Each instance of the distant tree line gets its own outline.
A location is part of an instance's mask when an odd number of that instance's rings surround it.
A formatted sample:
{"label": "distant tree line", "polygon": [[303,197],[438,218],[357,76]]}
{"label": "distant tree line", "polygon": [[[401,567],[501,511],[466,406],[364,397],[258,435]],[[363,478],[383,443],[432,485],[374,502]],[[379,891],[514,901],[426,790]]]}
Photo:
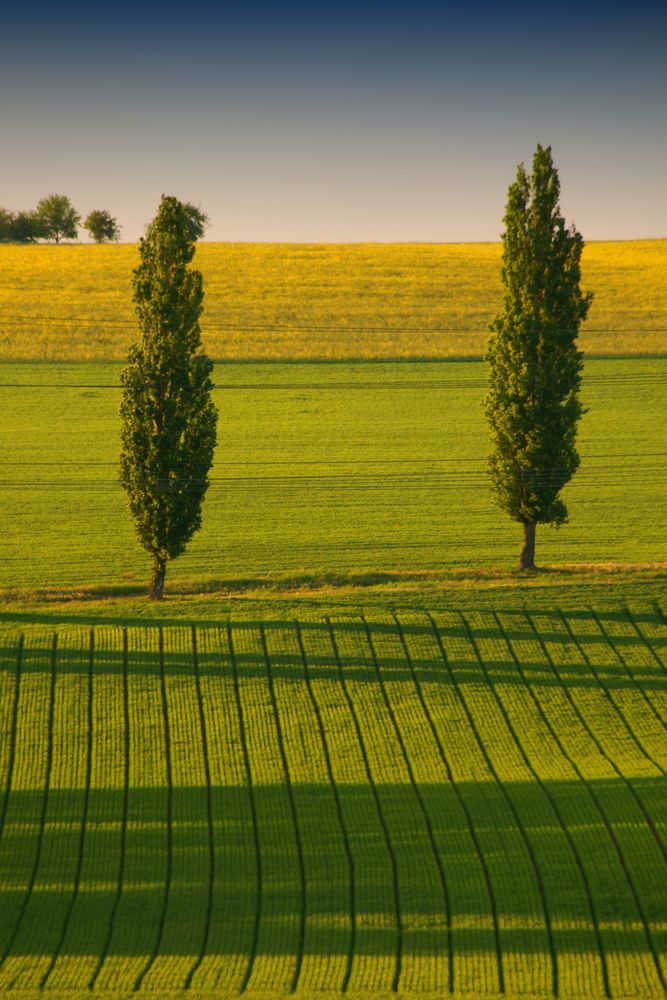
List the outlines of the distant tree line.
{"label": "distant tree line", "polygon": [[[64,195],[54,194],[41,199],[34,210],[13,212],[0,207],[0,242],[34,243],[41,240],[58,243],[62,240],[77,240],[78,229],[82,223],[80,214],[76,210],[68,197]],[[97,209],[90,212],[83,221],[83,226],[96,243],[118,241],[120,234],[120,228],[117,221],[108,211]]]}
{"label": "distant tree line", "polygon": [[[91,210],[83,221],[68,197],[64,195],[54,194],[41,199],[34,210],[14,212],[0,207],[0,242],[35,243],[42,241],[59,243],[63,240],[76,240],[81,224],[96,243],[113,242],[120,238],[120,227],[117,220],[108,211],[100,209]],[[196,241],[201,238],[209,222],[208,217],[199,207],[189,203],[183,205],[190,240]]]}

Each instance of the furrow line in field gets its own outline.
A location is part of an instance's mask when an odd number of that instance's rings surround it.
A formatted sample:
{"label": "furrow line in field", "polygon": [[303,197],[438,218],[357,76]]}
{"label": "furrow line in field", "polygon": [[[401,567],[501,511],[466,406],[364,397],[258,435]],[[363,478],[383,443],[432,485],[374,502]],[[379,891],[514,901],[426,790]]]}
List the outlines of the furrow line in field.
{"label": "furrow line in field", "polygon": [[309,698],[315,715],[329,781],[334,799],[337,817],[349,870],[349,901],[351,928],[349,949],[346,958],[346,968],[340,989],[343,994],[347,992],[352,971],[352,966],[356,943],[356,926],[355,869],[349,834],[344,820],[339,790],[335,778],[331,760],[329,745],[319,703],[315,694],[299,621],[295,620],[294,624]]}
{"label": "furrow line in field", "polygon": [[5,821],[12,785],[15,762],[16,748],[16,739],[22,663],[25,639],[23,633],[20,633],[17,646],[15,677],[11,715],[7,768],[7,774],[0,818],[0,841],[3,836]]}
{"label": "furrow line in field", "polygon": [[[632,781],[621,769],[613,758],[608,754],[568,691],[568,695],[582,724],[601,756],[605,759],[628,790],[643,817],[666,864],[667,862],[667,851],[653,819],[648,812]],[[616,714],[630,738],[644,757],[665,777],[665,771],[645,750],[620,709],[599,676],[584,646],[579,642],[563,612],[559,612],[561,618],[569,635],[577,648],[584,662],[592,674],[604,696]],[[619,662],[626,666],[620,654],[614,649]],[[601,632],[610,646],[608,638],[601,627]],[[597,622],[597,616],[593,611],[593,617]]]}
{"label": "furrow line in field", "polygon": [[[502,957],[499,932],[498,909],[490,873],[471,815],[456,781],[443,743],[424,695],[422,685],[417,675],[413,659],[408,648],[402,623],[395,612],[391,613],[396,624],[399,637],[416,690],[422,711],[430,729],[448,780],[458,803],[464,814],[469,834],[475,850],[483,875],[489,898],[493,928],[498,977],[502,993],[504,990],[504,983]],[[437,646],[443,662],[448,665],[448,659],[440,634],[434,629]]]}
{"label": "furrow line in field", "polygon": [[232,627],[230,623],[226,627],[237,715],[239,722],[239,731],[252,820],[253,835],[256,863],[256,876],[257,892],[255,916],[252,939],[247,967],[239,988],[239,993],[245,993],[253,970],[257,954],[262,904],[263,887],[262,880],[262,869],[257,812],[247,740],[247,736],[238,678],[238,668],[232,633]]}
{"label": "furrow line in field", "polygon": [[[559,996],[558,967],[553,932],[552,919],[543,876],[531,839],[521,819],[519,812],[508,793],[506,798],[529,855],[536,880],[543,909],[551,963],[552,995]],[[544,786],[531,763],[514,728],[505,705],[489,675],[488,668],[480,651],[473,631],[464,613],[459,615],[463,623],[465,630],[489,689],[504,721],[508,731],[532,777],[543,791]],[[493,613],[496,621],[503,633],[497,616]],[[485,755],[490,763],[490,758],[485,749]]]}
{"label": "furrow line in field", "polygon": [[[464,696],[442,642],[437,623],[429,611],[425,611],[426,617],[430,623],[434,633],[445,653],[443,661],[463,709],[471,731],[488,769],[510,812],[531,864],[540,899],[548,935],[550,951],[553,963],[554,949],[550,915],[547,906],[542,878],[537,865],[532,845],[524,828],[514,803],[491,758],[479,731],[467,700]],[[462,613],[457,613],[477,661],[481,666],[481,657],[469,623]],[[500,992],[505,993],[504,976],[500,986]],[[552,967],[552,984],[554,975]]]}
{"label": "furrow line in field", "polygon": [[133,990],[138,991],[160,952],[171,891],[173,864],[173,793],[172,770],[172,754],[166,685],[163,626],[158,627],[158,647],[160,682],[160,693],[165,746],[166,790],[167,795],[166,808],[166,871],[163,900],[161,908],[157,934],[153,952],[148,962],[135,979]]}
{"label": "furrow line in field", "polygon": [[363,761],[364,768],[375,805],[390,863],[392,875],[392,889],[397,931],[397,942],[394,974],[391,988],[392,992],[397,992],[401,974],[403,949],[403,937],[404,933],[399,891],[397,862],[395,852],[390,837],[386,819],[382,809],[378,791],[372,776],[367,749],[364,742],[358,717],[346,682],[339,650],[332,621],[328,615],[326,617],[332,648],[344,697],[349,709]]}
{"label": "furrow line in field", "polygon": [[[627,606],[624,609],[624,613],[628,622],[633,628],[643,645],[647,650],[662,672],[667,672],[667,665],[664,660],[657,652],[644,632],[640,627],[638,621]],[[639,681],[634,680],[652,712],[664,728],[667,728],[667,723],[662,715],[653,703]],[[621,658],[626,669],[630,672],[624,658]]]}
{"label": "furrow line in field", "polygon": [[[667,986],[645,911],[639,894],[622,848],[612,824],[593,787],[570,754],[566,753],[567,759],[591,798],[612,842],[632,896],[641,922],[644,934],[662,988],[667,993]],[[534,623],[531,612],[525,611],[526,618],[543,650],[552,671],[582,727],[589,735],[597,747],[598,745],[583,717],[571,693],[564,682],[548,649]]]}
{"label": "furrow line in field", "polygon": [[[54,718],[57,651],[57,634],[53,633],[50,662],[50,677],[47,730],[47,753],[45,779],[43,790],[35,856],[29,881],[17,919],[8,942],[0,959],[0,969],[9,955],[16,940],[34,889],[41,857],[51,778],[51,774],[53,759],[53,728]],[[6,988],[11,989],[19,973]]]}
{"label": "furrow line in field", "polygon": [[210,766],[208,738],[201,687],[201,678],[196,628],[193,624],[191,631],[192,657],[201,741],[206,788],[207,816],[207,837],[209,860],[209,872],[206,893],[206,913],[204,925],[204,934],[200,952],[194,964],[189,971],[184,982],[184,988],[189,989],[195,974],[201,965],[206,954],[210,932],[213,906],[213,892],[215,876],[215,844],[213,820],[211,770]]}
{"label": "furrow line in field", "polygon": [[80,830],[78,839],[76,868],[73,883],[73,890],[64,919],[59,940],[51,956],[49,964],[40,979],[38,989],[45,987],[63,947],[72,915],[79,893],[83,864],[90,798],[93,740],[93,667],[95,647],[94,629],[90,628],[89,640],[87,676],[86,719],[87,730],[86,739],[86,758],[84,796]]}
{"label": "furrow line in field", "polygon": [[[599,629],[608,647],[618,662],[623,668],[633,686],[639,694],[652,715],[663,729],[667,728],[664,720],[651,701],[645,689],[637,679],[630,665],[618,645],[613,642],[599,615],[592,609],[590,609],[592,617]],[[640,752],[663,776],[667,778],[667,773],[660,763],[645,749],[637,735],[636,731],[628,722],[621,708],[609,692],[608,688],[603,679],[599,678],[594,664],[584,648],[580,646],[582,656],[601,687],[616,709],[623,722],[624,726],[632,740],[637,746]],[[626,618],[642,642],[642,648],[647,648],[659,667],[663,666],[654,651],[646,641],[639,628],[627,609],[624,609]]]}
{"label": "furrow line in field", "polygon": [[421,813],[438,872],[445,908],[447,934],[448,988],[450,993],[454,991],[454,979],[451,902],[444,865],[438,851],[431,820],[413,770],[409,755],[380,671],[376,649],[367,620],[363,614],[361,616],[370,650],[374,669],[386,709],[393,728],[404,760],[411,785]]}
{"label": "furrow line in field", "polygon": [[265,626],[260,624],[260,640],[267,674],[268,688],[276,729],[279,752],[284,774],[293,828],[298,861],[300,890],[299,933],[299,940],[295,967],[289,993],[296,992],[303,959],[305,937],[306,915],[306,881],[302,839],[298,821],[291,775],[285,748],[284,737],[276,699],[271,662],[267,646]]}
{"label": "furrow line in field", "polygon": [[128,816],[129,805],[128,796],[130,777],[130,732],[129,709],[128,670],[128,636],[127,629],[125,626],[122,630],[122,688],[123,696],[122,700],[123,708],[123,792],[119,851],[119,867],[118,876],[114,899],[110,914],[107,936],[92,977],[87,987],[91,992],[94,988],[109,951],[114,932],[117,911],[122,897],[124,880]]}
{"label": "furrow line in field", "polygon": [[[591,917],[600,960],[605,997],[612,997],[606,954],[601,935],[599,919],[586,870],[570,830],[562,815],[555,798],[549,791],[546,783],[540,778],[532,764],[503,707],[503,712],[516,744],[533,776],[551,805],[569,846],[582,881]],[[511,641],[497,613],[492,613],[525,687],[542,720],[546,726],[564,758],[570,760],[555,730],[529,682]],[[489,681],[497,700],[500,701],[494,685]]]}

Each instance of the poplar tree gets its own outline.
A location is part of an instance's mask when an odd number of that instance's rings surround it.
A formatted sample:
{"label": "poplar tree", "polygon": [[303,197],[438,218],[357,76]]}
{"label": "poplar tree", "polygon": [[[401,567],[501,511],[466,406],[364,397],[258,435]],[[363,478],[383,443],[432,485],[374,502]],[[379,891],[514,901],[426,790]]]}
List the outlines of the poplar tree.
{"label": "poplar tree", "polygon": [[502,510],[523,526],[523,545],[520,557],[520,569],[535,570],[535,525],[539,523],[562,525],[569,515],[560,493],[580,465],[576,444],[577,424],[583,412],[579,397],[583,356],[575,344],[580,325],[588,312],[593,295],[580,290],[580,262],[584,241],[574,227],[566,228],[559,206],[560,184],[549,147],[536,146],[530,177],[521,163],[514,183],[510,186],[504,223],[502,280],[504,290],[502,311],[488,325],[491,332],[486,355],[489,371],[489,389],[484,406],[493,447],[489,462],[494,498]]}
{"label": "poplar tree", "polygon": [[216,441],[217,413],[211,398],[213,362],[202,352],[199,321],[203,302],[202,273],[188,266],[196,252],[188,206],[171,197],[163,196],[157,213],[139,244],[140,264],[133,273],[133,296],[141,333],[139,342],[130,348],[127,367],[122,371],[122,438],[120,479],[128,494],[128,502],[139,540],[152,559],[151,599],[162,600],[167,562],[181,554],[201,523],[201,510]]}

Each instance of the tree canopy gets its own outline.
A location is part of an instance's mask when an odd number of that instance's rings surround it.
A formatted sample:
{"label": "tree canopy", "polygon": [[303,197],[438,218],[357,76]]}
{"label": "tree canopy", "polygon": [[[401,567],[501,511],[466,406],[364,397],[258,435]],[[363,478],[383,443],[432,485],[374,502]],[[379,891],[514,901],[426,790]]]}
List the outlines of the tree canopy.
{"label": "tree canopy", "polygon": [[575,345],[579,327],[587,315],[593,295],[580,290],[580,261],[584,241],[574,227],[567,229],[559,207],[560,184],[549,147],[536,146],[530,177],[520,164],[515,182],[509,188],[503,237],[503,308],[490,325],[491,333],[486,354],[489,370],[489,387],[485,407],[493,448],[489,463],[496,503],[513,519],[524,525],[524,545],[519,563],[523,569],[534,569],[535,526],[539,523],[564,524],[568,511],[560,493],[580,464],[576,446],[577,425],[583,410],[578,396],[583,358]]}
{"label": "tree canopy", "polygon": [[209,484],[208,477],[216,441],[217,413],[211,398],[212,361],[202,352],[199,321],[203,302],[202,275],[189,265],[196,250],[187,206],[172,197],[163,196],[157,213],[139,244],[140,262],[133,274],[134,299],[141,333],[139,342],[130,349],[127,367],[122,371],[122,421],[120,478],[128,494],[129,506],[140,542],[152,558],[153,568],[150,597],[161,600],[167,562],[181,554],[201,523],[201,505]]}
{"label": "tree canopy", "polygon": [[94,210],[89,213],[84,221],[83,225],[95,242],[99,243],[117,241],[120,235],[120,229],[117,221],[107,210]]}
{"label": "tree canopy", "polygon": [[80,223],[80,217],[68,197],[62,195],[54,194],[41,199],[37,204],[36,215],[42,226],[42,234],[44,238],[54,240],[57,244],[62,239],[77,239],[77,228]]}

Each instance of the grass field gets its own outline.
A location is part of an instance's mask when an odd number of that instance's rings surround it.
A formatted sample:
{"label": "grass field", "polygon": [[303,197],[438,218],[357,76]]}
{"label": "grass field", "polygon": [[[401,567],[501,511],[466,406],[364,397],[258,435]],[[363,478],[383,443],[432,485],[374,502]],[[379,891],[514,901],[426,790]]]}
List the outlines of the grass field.
{"label": "grass field", "polygon": [[[202,243],[195,258],[203,273],[206,293],[203,328],[207,351],[216,359],[331,359],[479,357],[484,352],[487,323],[501,303],[500,244],[378,244],[322,245]],[[130,290],[131,270],[138,263],[137,245],[111,246],[0,246],[0,360],[123,360],[136,330]],[[581,337],[582,349],[593,355],[667,354],[667,240],[588,243],[583,257],[583,287],[594,291],[595,299]]]}
{"label": "grass field", "polygon": [[[170,566],[167,583],[191,581],[228,587],[241,580],[273,575],[292,578],[396,572],[431,572],[457,567],[507,569],[517,562],[520,530],[493,505],[486,475],[487,434],[481,409],[486,371],[480,362],[337,365],[218,365],[215,374],[221,422],[212,484],[203,506],[203,526],[184,556]],[[117,482],[119,365],[11,365],[0,368],[3,547],[0,587],[144,585],[148,560],[135,539],[123,492]],[[563,528],[538,530],[538,565],[663,562],[667,506],[664,417],[667,359],[588,361],[582,394],[588,410],[580,429],[582,466],[565,492],[572,522]]]}
{"label": "grass field", "polygon": [[15,997],[172,993],[203,997],[347,991],[350,996],[401,995],[659,997],[667,976],[667,801],[664,794],[667,709],[665,612],[656,602],[566,611],[492,610],[302,614],[299,620],[226,619],[192,628],[34,627],[3,634],[1,650],[0,989]]}

